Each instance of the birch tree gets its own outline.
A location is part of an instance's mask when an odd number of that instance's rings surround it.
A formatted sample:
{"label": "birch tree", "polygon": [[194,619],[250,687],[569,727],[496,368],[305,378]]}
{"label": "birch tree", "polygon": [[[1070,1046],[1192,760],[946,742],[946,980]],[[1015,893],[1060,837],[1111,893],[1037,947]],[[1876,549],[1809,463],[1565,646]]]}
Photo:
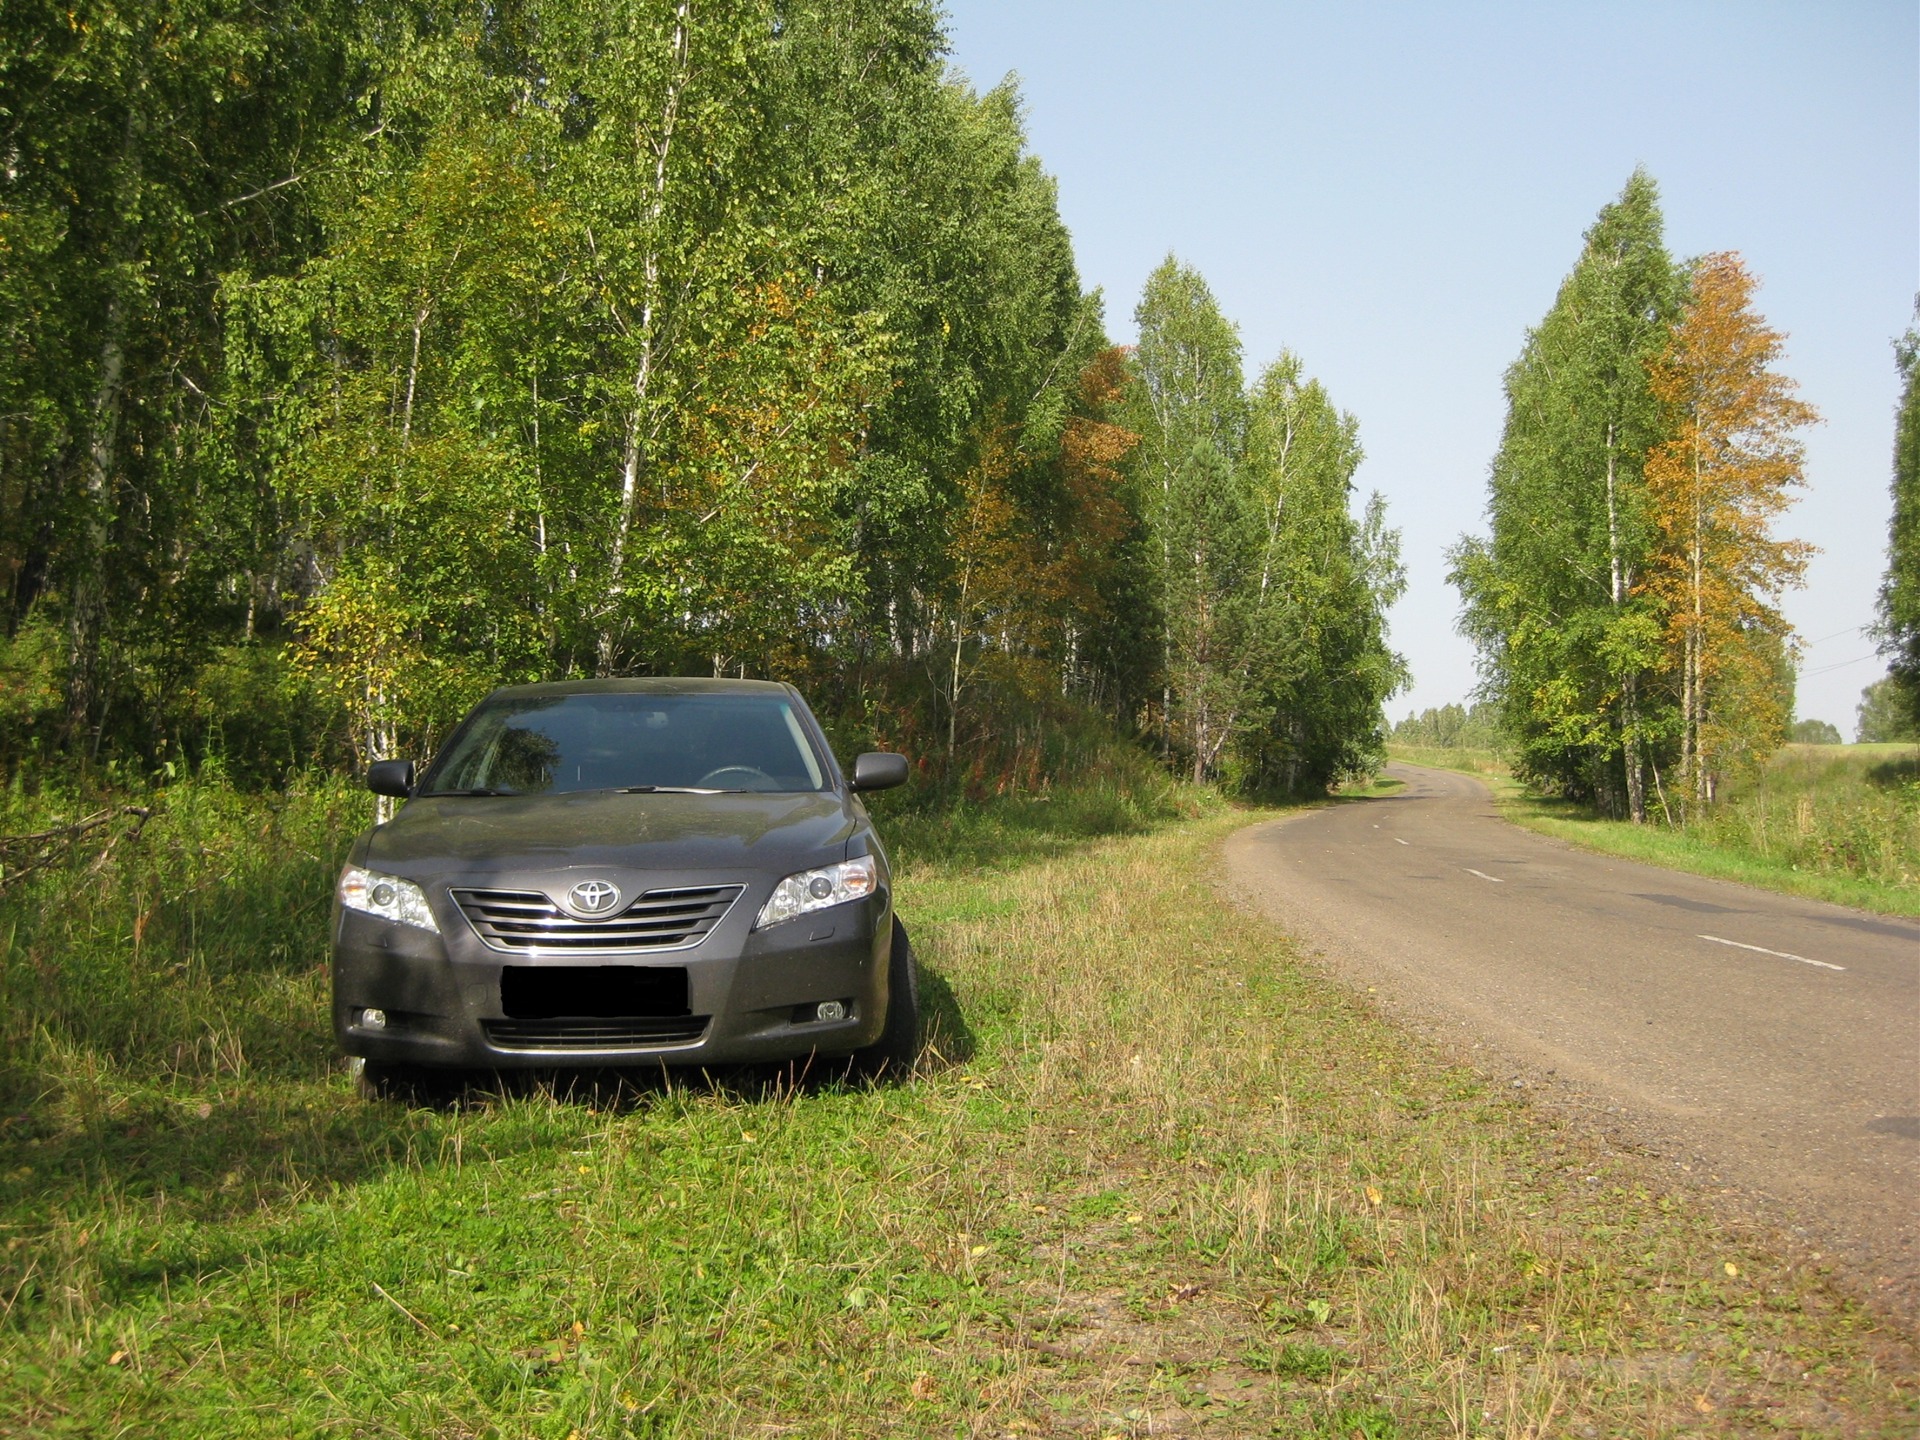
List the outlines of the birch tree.
{"label": "birch tree", "polygon": [[1354,475],[1362,459],[1356,417],[1335,408],[1321,383],[1307,376],[1300,358],[1286,351],[1262,375],[1250,395],[1247,470],[1258,517],[1259,575],[1255,602],[1264,642],[1257,651],[1266,722],[1248,738],[1248,764],[1255,782],[1292,793],[1322,789],[1335,778],[1369,769],[1384,752],[1383,704],[1405,678],[1405,664],[1386,645],[1385,613],[1405,588],[1397,533],[1386,526],[1381,498],[1374,495],[1359,518],[1352,513]]}
{"label": "birch tree", "polygon": [[1658,622],[1636,598],[1650,541],[1645,510],[1645,456],[1664,436],[1662,411],[1652,395],[1646,366],[1660,351],[1681,303],[1683,280],[1664,248],[1656,187],[1645,171],[1635,171],[1618,200],[1604,208],[1585,238],[1580,258],[1506,376],[1507,418],[1489,478],[1489,537],[1463,539],[1451,553],[1452,579],[1463,597],[1462,628],[1478,645],[1486,694],[1497,703],[1520,770],[1527,775],[1645,820],[1649,758],[1671,726],[1648,685],[1660,656]]}
{"label": "birch tree", "polygon": [[[1156,584],[1162,621],[1162,692],[1157,725],[1164,754],[1174,752],[1176,713],[1195,698],[1211,745],[1231,708],[1213,670],[1236,661],[1220,649],[1216,624],[1224,613],[1214,604],[1205,616],[1183,613],[1182,607],[1205,604],[1215,579],[1239,571],[1230,546],[1217,546],[1195,528],[1214,524],[1249,525],[1240,505],[1238,466],[1245,443],[1246,407],[1240,338],[1198,272],[1169,255],[1149,277],[1134,315],[1140,338],[1133,357],[1134,381],[1128,423],[1142,438],[1133,465],[1139,503],[1157,563]],[[1184,656],[1176,655],[1182,633],[1190,637]],[[1199,701],[1195,685],[1213,693]]]}
{"label": "birch tree", "polygon": [[1650,371],[1653,391],[1668,413],[1672,434],[1648,459],[1647,476],[1654,547],[1641,588],[1659,605],[1680,706],[1679,766],[1683,793],[1697,807],[1712,803],[1721,776],[1733,765],[1761,762],[1782,742],[1791,710],[1790,669],[1791,632],[1776,603],[1783,590],[1800,582],[1813,546],[1774,535],[1774,523],[1792,502],[1791,490],[1803,484],[1804,450],[1795,432],[1819,420],[1815,409],[1797,397],[1795,383],[1775,369],[1785,342],[1751,306],[1756,282],[1738,255],[1716,252],[1694,262],[1687,311]]}
{"label": "birch tree", "polygon": [[[1891,488],[1892,510],[1889,524],[1887,567],[1879,595],[1877,633],[1883,655],[1889,660],[1894,700],[1905,705],[1910,728],[1920,728],[1920,323],[1916,323],[1896,342],[1895,356],[1903,380],[1896,415]],[[1916,321],[1920,321],[1920,302],[1916,302]]]}
{"label": "birch tree", "polygon": [[55,623],[64,631],[64,729],[68,743],[97,749],[110,712],[124,715],[155,699],[205,653],[208,634],[255,593],[233,573],[253,569],[258,475],[250,472],[224,395],[220,276],[235,268],[297,266],[314,242],[304,181],[348,127],[355,95],[350,60],[361,34],[354,9],[323,0],[255,10],[203,0],[86,0],[69,6],[26,0],[0,8],[0,389],[0,625]]}

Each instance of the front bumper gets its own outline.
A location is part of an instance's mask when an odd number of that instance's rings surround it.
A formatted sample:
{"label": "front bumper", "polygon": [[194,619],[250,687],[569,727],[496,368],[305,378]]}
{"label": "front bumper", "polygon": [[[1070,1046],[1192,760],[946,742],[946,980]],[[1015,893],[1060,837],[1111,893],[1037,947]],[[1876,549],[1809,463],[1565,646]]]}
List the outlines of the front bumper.
{"label": "front bumper", "polygon": [[[440,935],[335,906],[333,930],[333,1024],[343,1051],[372,1061],[442,1067],[499,1069],[569,1065],[726,1065],[849,1053],[876,1040],[885,1022],[891,931],[890,893],[884,888],[875,894],[758,931],[750,929],[754,911],[738,904],[710,934],[686,949],[599,956],[501,953],[485,945],[444,894],[433,901]],[[638,1002],[626,1008],[684,1012],[624,1016],[533,1013],[554,1008],[518,1003],[552,970],[595,971],[602,968],[625,972],[608,976],[609,990],[666,997],[662,1003]],[[846,1017],[832,1022],[811,1018],[818,1003],[841,1001]],[[368,1008],[384,1012],[384,1026],[369,1027],[363,1018]],[[634,968],[668,973],[634,976]]]}

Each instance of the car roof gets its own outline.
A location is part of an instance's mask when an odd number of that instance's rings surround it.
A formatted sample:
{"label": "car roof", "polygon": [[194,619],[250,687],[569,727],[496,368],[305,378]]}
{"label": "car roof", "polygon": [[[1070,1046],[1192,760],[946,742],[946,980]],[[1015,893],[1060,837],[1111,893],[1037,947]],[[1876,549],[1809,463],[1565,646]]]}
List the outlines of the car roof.
{"label": "car roof", "polygon": [[570,680],[501,687],[492,696],[506,698],[548,698],[574,695],[615,694],[779,696],[792,697],[791,687],[781,682],[707,677],[624,677],[618,678]]}

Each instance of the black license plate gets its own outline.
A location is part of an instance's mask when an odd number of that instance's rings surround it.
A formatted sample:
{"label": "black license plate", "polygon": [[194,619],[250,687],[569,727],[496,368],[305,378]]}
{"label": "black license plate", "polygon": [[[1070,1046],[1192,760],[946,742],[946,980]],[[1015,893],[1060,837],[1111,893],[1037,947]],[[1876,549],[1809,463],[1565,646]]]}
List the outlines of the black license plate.
{"label": "black license plate", "polygon": [[689,985],[687,968],[613,965],[569,967],[507,965],[501,971],[501,998],[503,1014],[513,1019],[678,1017],[689,1015]]}

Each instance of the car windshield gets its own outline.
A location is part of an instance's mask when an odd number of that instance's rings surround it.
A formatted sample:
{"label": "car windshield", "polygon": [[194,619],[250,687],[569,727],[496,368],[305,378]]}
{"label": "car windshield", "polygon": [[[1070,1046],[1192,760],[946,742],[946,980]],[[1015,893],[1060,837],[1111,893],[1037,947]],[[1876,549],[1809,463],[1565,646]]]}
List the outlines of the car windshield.
{"label": "car windshield", "polygon": [[421,795],[497,795],[605,790],[818,791],[826,787],[823,769],[791,701],[772,694],[662,694],[604,692],[492,700],[483,704],[430,774]]}

